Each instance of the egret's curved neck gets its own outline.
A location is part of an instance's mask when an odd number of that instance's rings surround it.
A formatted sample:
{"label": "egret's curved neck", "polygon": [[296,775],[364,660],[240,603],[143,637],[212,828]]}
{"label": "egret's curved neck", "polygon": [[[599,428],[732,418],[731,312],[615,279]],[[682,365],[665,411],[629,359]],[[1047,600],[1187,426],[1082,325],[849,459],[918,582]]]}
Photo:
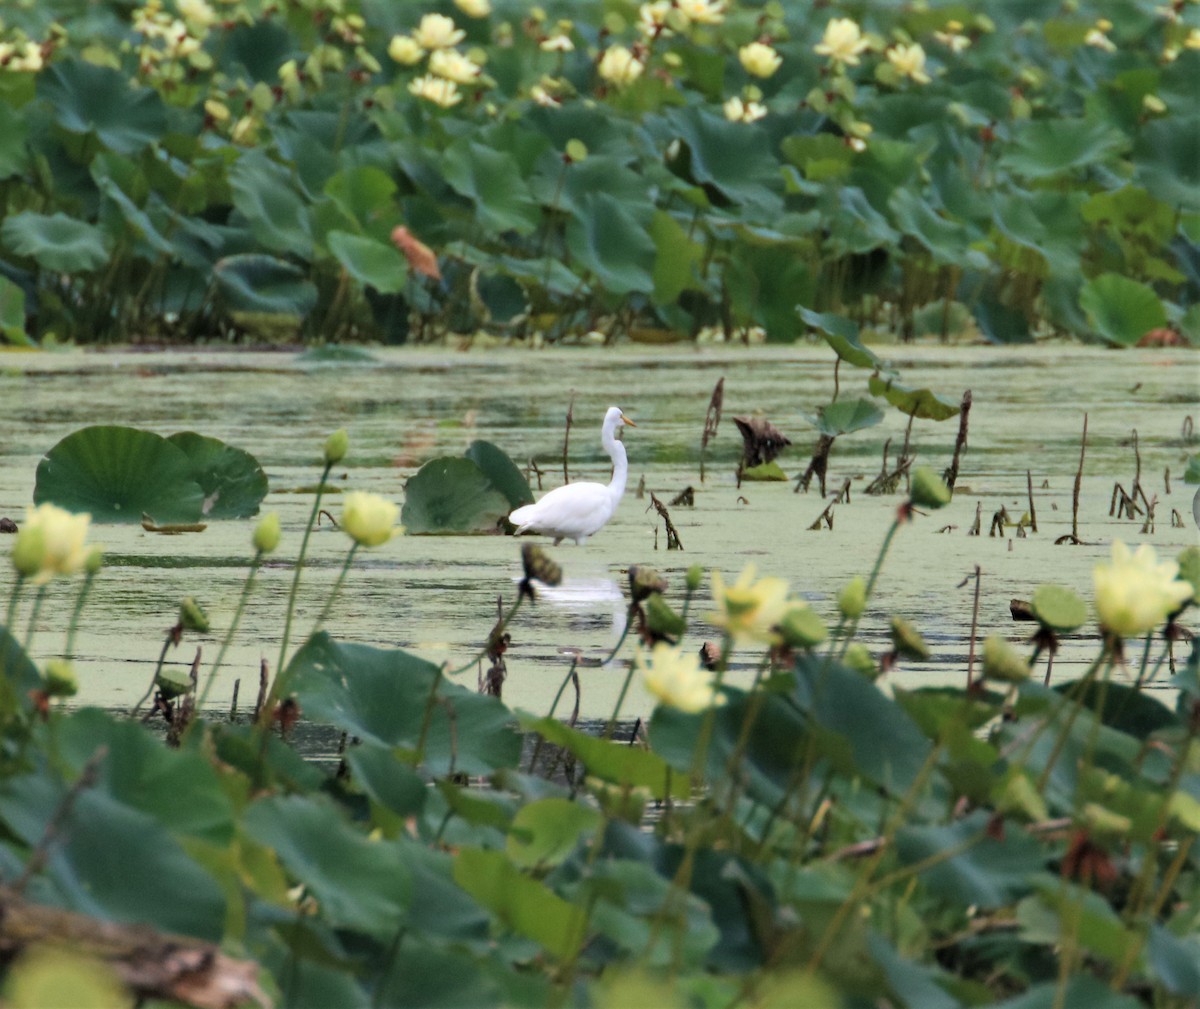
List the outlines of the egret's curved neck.
{"label": "egret's curved neck", "polygon": [[626,483],[628,466],[626,452],[622,443],[614,437],[615,425],[605,425],[602,434],[602,444],[613,463],[613,474],[608,487],[611,496],[616,500],[622,496]]}

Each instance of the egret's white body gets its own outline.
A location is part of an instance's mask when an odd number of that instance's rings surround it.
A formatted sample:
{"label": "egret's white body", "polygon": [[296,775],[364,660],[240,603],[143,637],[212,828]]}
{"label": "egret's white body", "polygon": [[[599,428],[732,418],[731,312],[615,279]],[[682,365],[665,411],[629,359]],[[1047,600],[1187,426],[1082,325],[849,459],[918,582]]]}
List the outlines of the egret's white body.
{"label": "egret's white body", "polygon": [[636,426],[624,416],[618,407],[612,406],[606,413],[602,428],[601,443],[614,464],[612,479],[607,485],[594,482],[580,482],[566,485],[552,490],[535,503],[514,510],[508,517],[518,534],[529,532],[552,536],[556,544],[567,538],[580,545],[605,525],[612,517],[624,492],[627,475],[627,458],[623,444],[615,438],[615,430],[622,425]]}

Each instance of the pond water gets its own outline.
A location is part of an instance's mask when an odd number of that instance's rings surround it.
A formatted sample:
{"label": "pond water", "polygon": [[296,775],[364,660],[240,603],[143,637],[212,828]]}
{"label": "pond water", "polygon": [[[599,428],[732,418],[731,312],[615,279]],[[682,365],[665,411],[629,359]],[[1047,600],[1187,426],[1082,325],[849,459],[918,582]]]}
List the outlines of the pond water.
{"label": "pond water", "polygon": [[[833,625],[836,594],[850,577],[868,572],[900,498],[868,496],[861,491],[878,472],[885,438],[897,453],[907,419],[888,407],[882,425],[838,439],[829,466],[829,493],[852,477],[851,502],[835,506],[833,530],[809,530],[826,505],[816,489],[794,494],[792,482],[736,484],[741,439],[731,417],[760,411],[794,442],[779,460],[790,477],[803,472],[817,438],[806,416],[833,394],[832,356],[826,348],[632,348],[523,351],[375,350],[376,363],[316,367],[289,353],[223,351],[12,353],[0,357],[0,515],[20,520],[31,499],[37,462],[60,438],[88,424],[119,422],[167,434],[192,429],[255,453],[269,475],[271,491],[263,507],[280,512],[285,538],[259,580],[210,702],[224,708],[239,677],[243,707],[253,700],[261,658],[276,663],[291,569],[313,498],[299,489],[318,480],[323,438],[340,426],[350,431],[351,451],[334,473],[338,486],[374,491],[402,503],[405,480],[434,455],[458,455],[477,437],[496,443],[521,464],[537,460],[546,490],[562,482],[563,421],[573,394],[570,478],[608,480],[608,462],[598,443],[604,408],[617,403],[639,426],[625,431],[631,484],[613,522],[587,544],[551,549],[567,580],[522,610],[513,626],[505,698],[513,706],[544,713],[568,666],[567,648],[598,661],[615,645],[625,616],[625,568],[646,563],[667,576],[677,603],[690,564],[734,578],[748,562],[785,579]],[[1200,383],[1195,354],[1179,350],[1113,352],[1065,344],[1017,349],[904,346],[878,348],[903,383],[956,402],[971,389],[970,439],[952,506],[902,528],[895,540],[861,638],[878,654],[886,647],[888,616],[901,614],[919,626],[933,652],[928,663],[905,663],[892,678],[903,685],[961,682],[965,674],[976,565],[983,571],[979,631],[1023,639],[1029,625],[1012,625],[1008,604],[1047,580],[1073,587],[1090,600],[1092,568],[1116,538],[1151,543],[1167,558],[1198,539],[1191,504],[1197,488],[1181,483],[1186,457],[1198,449],[1181,435],[1188,417],[1200,419]],[[91,538],[106,545],[107,563],[84,612],[77,644],[81,703],[128,708],[144,691],[181,597],[194,595],[212,616],[212,634],[187,636],[168,662],[188,667],[199,645],[208,668],[231,617],[246,574],[253,521],[211,523],[203,533],[164,537],[135,526],[97,526]],[[520,575],[519,543],[501,536],[411,537],[360,553],[327,626],[340,639],[407,649],[458,666],[478,651],[496,617],[498,596],[510,604]],[[313,534],[292,640],[301,643],[346,557],[346,536],[327,526]],[[1144,488],[1158,499],[1155,529],[1108,515],[1115,480],[1130,487],[1135,463],[1130,434],[1137,427]],[[55,584],[44,604],[32,651],[39,660],[60,652],[74,587]],[[582,715],[595,718],[610,713],[626,667],[618,663],[582,668]],[[916,462],[942,470],[951,458],[958,421],[915,423]],[[636,490],[640,482],[665,502],[694,487],[694,506],[670,509],[685,550],[668,552],[661,522]],[[989,519],[1003,505],[1015,520],[1026,510],[1026,469],[1033,473],[1038,533],[988,537]],[[1084,412],[1090,419],[1079,515],[1082,546],[1054,545],[1071,527],[1072,494]],[[699,443],[711,391],[724,376],[724,416],[699,481]],[[1056,677],[1074,676],[1095,654],[1094,630],[1068,639],[1055,664]],[[865,374],[842,368],[841,397],[865,396]],[[738,653],[731,679],[747,677],[754,655]],[[632,693],[624,715],[647,713],[650,701]],[[710,630],[695,622],[685,643],[698,647]],[[13,572],[0,565],[0,600],[7,600]],[[693,613],[708,610],[707,578]],[[983,535],[967,535],[979,507]],[[16,625],[24,634],[28,600]]]}

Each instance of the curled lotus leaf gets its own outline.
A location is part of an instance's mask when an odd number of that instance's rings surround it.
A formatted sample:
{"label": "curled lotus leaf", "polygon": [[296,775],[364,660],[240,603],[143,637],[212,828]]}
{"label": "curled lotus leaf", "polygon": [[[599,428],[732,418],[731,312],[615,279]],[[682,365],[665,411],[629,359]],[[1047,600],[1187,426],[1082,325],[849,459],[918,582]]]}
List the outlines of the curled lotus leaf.
{"label": "curled lotus leaf", "polygon": [[882,396],[892,405],[906,415],[922,419],[941,421],[957,415],[960,411],[960,406],[944,400],[927,388],[915,389],[908,388],[893,380],[872,376],[869,381],[869,390],[872,395]]}

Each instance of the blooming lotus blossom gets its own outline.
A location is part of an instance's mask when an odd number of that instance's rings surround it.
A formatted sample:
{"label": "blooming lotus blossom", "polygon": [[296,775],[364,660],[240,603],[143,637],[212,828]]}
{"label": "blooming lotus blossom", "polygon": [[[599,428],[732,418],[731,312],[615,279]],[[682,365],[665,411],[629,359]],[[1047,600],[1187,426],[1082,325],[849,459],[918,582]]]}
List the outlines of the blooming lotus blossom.
{"label": "blooming lotus blossom", "polygon": [[562,33],[557,33],[542,40],[539,44],[539,48],[544,51],[551,52],[569,52],[574,50],[574,44],[569,35]]}
{"label": "blooming lotus blossom", "polygon": [[430,72],[435,75],[460,84],[467,84],[472,83],[479,77],[482,68],[468,57],[454,50],[436,50],[430,56],[428,67]]}
{"label": "blooming lotus blossom", "polygon": [[22,577],[31,577],[34,584],[44,584],[56,576],[69,576],[83,571],[93,552],[85,543],[91,520],[90,513],[75,514],[48,502],[35,507],[27,508],[25,520],[18,532],[13,552],[13,562]]}
{"label": "blooming lotus blossom", "polygon": [[476,19],[487,17],[492,11],[490,0],[454,0],[455,6],[467,16]]}
{"label": "blooming lotus blossom", "polygon": [[359,545],[370,547],[382,545],[403,531],[396,524],[400,511],[394,503],[378,495],[366,492],[349,492],[344,495],[341,522],[342,529]]}
{"label": "blooming lotus blossom", "polygon": [[618,86],[623,86],[631,83],[641,76],[645,65],[634,56],[632,52],[624,46],[616,45],[606,50],[600,59],[597,70],[602,78]]}
{"label": "blooming lotus blossom", "polygon": [[390,40],[387,51],[390,58],[401,65],[410,66],[419,62],[425,56],[425,50],[413,37],[404,35],[396,35]]}
{"label": "blooming lotus blossom", "polygon": [[738,52],[739,60],[746,71],[756,77],[767,79],[776,72],[782,63],[782,58],[776,50],[769,45],[761,42],[753,42],[739,48]]}
{"label": "blooming lotus blossom", "polygon": [[1112,29],[1112,23],[1106,19],[1099,19],[1093,28],[1089,30],[1084,40],[1087,45],[1109,52],[1115,52],[1117,47],[1106,34]]}
{"label": "blooming lotus blossom", "polygon": [[889,62],[902,76],[908,77],[917,83],[924,84],[929,83],[931,79],[925,69],[926,55],[922,46],[918,44],[910,45],[897,45],[888,49],[886,54]]}
{"label": "blooming lotus blossom", "polygon": [[716,25],[722,23],[724,19],[724,12],[727,5],[725,0],[676,0],[676,7],[687,21],[698,24]]}
{"label": "blooming lotus blossom", "polygon": [[1155,550],[1149,544],[1142,544],[1134,551],[1117,539],[1112,544],[1112,562],[1097,564],[1094,569],[1095,604],[1102,626],[1111,633],[1121,637],[1138,636],[1152,630],[1161,624],[1193,596],[1194,589],[1191,584],[1178,579],[1180,565],[1173,561],[1159,562]]}
{"label": "blooming lotus blossom", "polygon": [[465,33],[456,27],[452,19],[441,14],[431,13],[423,16],[414,34],[415,41],[425,49],[431,50],[452,48],[463,40]]}
{"label": "blooming lotus blossom", "polygon": [[869,41],[863,38],[858,24],[850,18],[832,19],[828,22],[821,42],[814,46],[814,53],[828,57],[833,63],[854,66],[860,64],[859,55],[870,47]]}
{"label": "blooming lotus blossom", "polygon": [[697,713],[725,703],[725,697],[714,689],[712,673],[700,668],[698,654],[659,642],[648,657],[640,648],[635,656],[635,664],[641,673],[644,686],[661,702],[686,713]]}
{"label": "blooming lotus blossom", "polygon": [[774,577],[765,577],[755,582],[755,565],[748,564],[733,585],[727,587],[719,571],[714,571],[712,577],[712,594],[718,610],[708,618],[716,625],[722,628],[736,640],[750,640],[776,644],[781,639],[776,629],[788,609],[786,580]]}
{"label": "blooming lotus blossom", "polygon": [[408,91],[416,96],[429,101],[443,108],[449,108],[461,101],[462,97],[455,82],[447,79],[430,74],[426,74],[411,81],[408,86]]}
{"label": "blooming lotus blossom", "polygon": [[960,53],[971,45],[971,38],[962,34],[963,24],[956,20],[949,20],[944,31],[934,31],[934,37],[937,41],[946,46],[955,54]]}
{"label": "blooming lotus blossom", "polygon": [[668,18],[673,6],[670,0],[655,0],[655,2],[643,3],[639,9],[639,27],[643,34],[650,38],[668,37],[674,33],[668,28]]}
{"label": "blooming lotus blossom", "polygon": [[177,0],[176,5],[180,14],[190,27],[194,29],[207,30],[216,20],[217,15],[211,6],[204,0]]}
{"label": "blooming lotus blossom", "polygon": [[753,101],[743,101],[741,97],[733,96],[723,104],[723,111],[726,119],[736,122],[751,123],[763,118],[767,115],[767,108],[760,103]]}

